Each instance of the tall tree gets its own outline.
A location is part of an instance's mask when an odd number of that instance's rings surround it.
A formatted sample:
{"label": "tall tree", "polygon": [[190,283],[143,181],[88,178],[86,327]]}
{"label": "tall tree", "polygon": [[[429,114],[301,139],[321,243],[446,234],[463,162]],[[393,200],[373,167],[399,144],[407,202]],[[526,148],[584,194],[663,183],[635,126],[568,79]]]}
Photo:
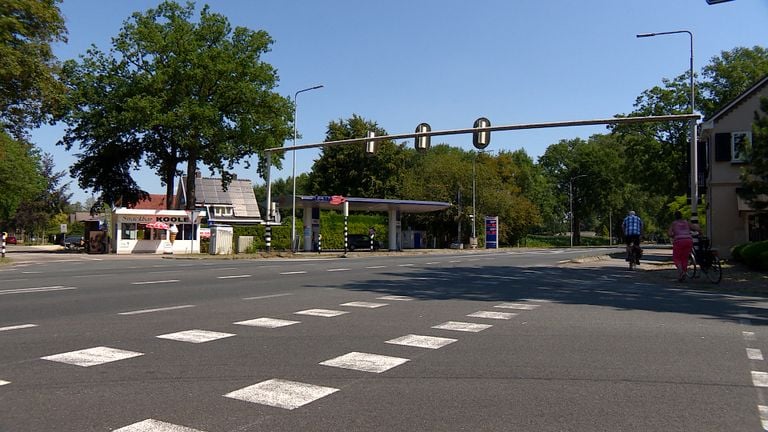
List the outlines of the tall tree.
{"label": "tall tree", "polygon": [[751,207],[759,211],[763,212],[768,210],[768,98],[761,98],[761,105],[762,114],[756,111],[752,131],[752,141],[747,152],[749,164],[743,170],[741,176],[742,186],[739,190],[739,195],[747,201]]}
{"label": "tall tree", "polygon": [[723,51],[719,56],[713,57],[707,65],[702,69],[703,82],[699,84],[703,91],[703,97],[698,108],[704,113],[705,117],[709,117],[752,86],[755,83],[768,74],[768,49],[760,46],[755,46],[752,48],[738,47],[728,51]]}
{"label": "tall tree", "polygon": [[21,203],[32,199],[45,189],[45,179],[41,174],[39,153],[34,147],[27,143],[13,138],[4,131],[0,131],[0,226],[5,227],[10,223]]}
{"label": "tall tree", "polygon": [[[65,76],[72,92],[70,109],[65,118],[68,127],[62,142],[68,149],[77,143],[83,152],[82,159],[90,162],[76,165],[72,170],[82,185],[88,184],[111,202],[121,197],[126,205],[135,202],[144,195],[132,178],[132,170],[143,161],[153,168],[166,188],[169,206],[172,201],[174,178],[182,172],[177,165],[186,163],[186,208],[193,208],[195,201],[195,173],[200,162],[222,177],[224,188],[231,182],[233,166],[252,155],[261,155],[264,149],[281,146],[291,133],[292,107],[290,100],[274,92],[278,79],[275,69],[260,59],[274,42],[266,32],[231,26],[224,15],[212,13],[207,5],[201,9],[198,22],[193,22],[194,4],[189,2],[182,6],[172,1],[164,1],[156,8],[134,15],[125,22],[109,53],[91,47],[80,63],[73,61],[65,63]],[[259,172],[264,175],[264,159],[260,158]]]}
{"label": "tall tree", "polygon": [[58,215],[66,214],[72,194],[68,192],[69,184],[60,184],[66,173],[62,171],[56,173],[53,158],[50,154],[43,154],[40,159],[39,167],[43,180],[44,188],[37,194],[21,203],[13,219],[13,225],[28,232],[35,233],[42,239],[51,224],[51,220]]}
{"label": "tall tree", "polygon": [[23,138],[26,130],[42,123],[60,102],[64,87],[56,78],[58,65],[51,48],[51,43],[66,41],[66,31],[64,20],[58,7],[61,0],[0,0],[0,127],[17,138]]}
{"label": "tall tree", "polygon": [[[406,150],[403,145],[398,145],[391,141],[379,141],[375,154],[370,155],[366,154],[364,144],[339,145],[323,147],[319,158],[314,162],[309,180],[309,188],[312,193],[328,195],[342,195],[377,198],[400,198],[401,177],[405,168]],[[330,122],[326,134],[326,141],[333,141],[366,137],[368,131],[374,132],[377,136],[386,135],[386,131],[378,126],[375,122],[366,120],[356,114],[350,119]]]}

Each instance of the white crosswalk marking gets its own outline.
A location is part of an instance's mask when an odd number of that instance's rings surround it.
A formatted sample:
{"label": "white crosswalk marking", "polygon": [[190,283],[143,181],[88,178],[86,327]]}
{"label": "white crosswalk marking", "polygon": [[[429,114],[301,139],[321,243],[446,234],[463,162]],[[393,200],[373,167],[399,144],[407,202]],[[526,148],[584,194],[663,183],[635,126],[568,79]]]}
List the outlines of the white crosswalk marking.
{"label": "white crosswalk marking", "polygon": [[493,307],[500,308],[512,309],[523,310],[531,310],[535,309],[539,307],[539,305],[535,305],[520,303],[501,303],[503,304],[496,305]]}
{"label": "white crosswalk marking", "polygon": [[746,348],[747,354],[749,359],[752,360],[762,360],[764,359],[762,353],[760,349]]}
{"label": "white crosswalk marking", "polygon": [[268,318],[264,317],[245,321],[236,322],[233,324],[240,325],[257,327],[272,328],[278,328],[300,323],[300,321],[285,320],[279,319]]}
{"label": "white crosswalk marking", "polygon": [[334,317],[345,314],[350,313],[346,311],[342,311],[323,309],[309,309],[304,311],[295,312],[294,314],[314,316],[325,317]]}
{"label": "white crosswalk marking", "polygon": [[411,301],[415,299],[413,297],[396,295],[389,295],[387,296],[379,297],[376,299],[382,300],[403,301]]}
{"label": "white crosswalk marking", "polygon": [[113,432],[204,432],[199,430],[173,424],[151,419],[147,419],[140,422],[129,425],[112,431]]}
{"label": "white crosswalk marking", "polygon": [[141,353],[101,346],[92,348],[64,353],[43,357],[40,359],[86,367],[89,367],[126,359],[144,355]]}
{"label": "white crosswalk marking", "polygon": [[400,337],[386,341],[386,343],[398,345],[410,346],[415,347],[431,349],[438,349],[457,341],[457,339],[409,334],[405,336]]}
{"label": "white crosswalk marking", "polygon": [[456,331],[469,332],[479,332],[491,327],[493,325],[462,322],[449,321],[432,327],[432,328]]}
{"label": "white crosswalk marking", "polygon": [[350,302],[339,305],[342,306],[356,307],[367,308],[377,308],[381,307],[388,306],[388,304],[382,303],[365,302],[361,301],[356,301],[354,302]]}
{"label": "white crosswalk marking", "polygon": [[751,371],[753,383],[755,387],[768,387],[768,373],[764,372],[756,371]]}
{"label": "white crosswalk marking", "polygon": [[319,363],[322,365],[355,370],[366,372],[381,373],[409,361],[408,359],[381,355],[357,352],[353,352]]}
{"label": "white crosswalk marking", "polygon": [[295,409],[321,398],[337,392],[339,389],[279,379],[272,379],[223,395],[226,397],[239,400],[291,410]]}
{"label": "white crosswalk marking", "polygon": [[467,317],[483,318],[492,319],[504,320],[508,320],[512,318],[518,314],[514,313],[498,312],[490,311],[480,311],[467,315]]}
{"label": "white crosswalk marking", "polygon": [[194,329],[190,330],[155,336],[158,338],[193,343],[203,343],[234,336],[235,334]]}

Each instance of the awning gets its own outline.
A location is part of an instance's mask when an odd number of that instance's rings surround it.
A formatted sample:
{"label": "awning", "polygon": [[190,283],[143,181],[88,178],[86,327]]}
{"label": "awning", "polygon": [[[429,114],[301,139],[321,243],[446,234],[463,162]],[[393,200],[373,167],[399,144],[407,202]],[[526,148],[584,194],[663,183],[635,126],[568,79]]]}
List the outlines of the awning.
{"label": "awning", "polygon": [[165,230],[169,229],[169,225],[163,222],[157,221],[155,222],[151,222],[147,224],[146,225],[147,228],[157,229],[161,230]]}

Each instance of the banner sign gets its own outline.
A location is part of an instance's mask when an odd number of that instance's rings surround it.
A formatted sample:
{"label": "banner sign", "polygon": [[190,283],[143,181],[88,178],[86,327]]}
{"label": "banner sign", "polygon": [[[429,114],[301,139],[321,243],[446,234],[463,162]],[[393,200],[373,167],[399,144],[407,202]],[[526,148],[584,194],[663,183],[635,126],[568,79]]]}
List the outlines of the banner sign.
{"label": "banner sign", "polygon": [[494,249],[498,248],[498,216],[485,216],[485,243],[486,249]]}

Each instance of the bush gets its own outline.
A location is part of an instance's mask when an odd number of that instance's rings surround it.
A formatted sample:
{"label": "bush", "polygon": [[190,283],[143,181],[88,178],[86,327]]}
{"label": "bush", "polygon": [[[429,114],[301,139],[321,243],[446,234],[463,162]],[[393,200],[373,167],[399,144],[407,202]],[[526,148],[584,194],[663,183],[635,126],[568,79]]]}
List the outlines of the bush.
{"label": "bush", "polygon": [[758,269],[768,269],[768,240],[764,241],[754,242],[745,245],[741,250],[740,253],[744,263],[751,268]]}
{"label": "bush", "polygon": [[738,245],[734,246],[731,250],[731,258],[735,261],[740,262],[744,262],[744,259],[742,255],[742,252],[745,247],[751,244],[752,243],[745,243]]}

